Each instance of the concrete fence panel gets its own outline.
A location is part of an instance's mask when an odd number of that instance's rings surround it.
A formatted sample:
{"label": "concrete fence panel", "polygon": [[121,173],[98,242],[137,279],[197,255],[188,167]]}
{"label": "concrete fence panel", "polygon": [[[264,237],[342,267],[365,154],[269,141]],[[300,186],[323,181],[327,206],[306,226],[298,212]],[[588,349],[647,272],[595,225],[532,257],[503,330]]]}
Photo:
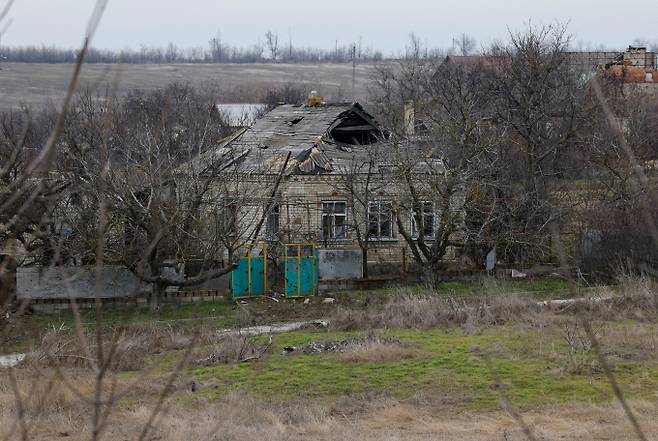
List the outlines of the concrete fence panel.
{"label": "concrete fence panel", "polygon": [[347,280],[360,279],[363,277],[362,268],[362,261],[363,259],[361,250],[347,249],[321,249],[319,252],[318,269],[319,267],[319,278],[322,280]]}
{"label": "concrete fence panel", "polygon": [[92,267],[82,267],[18,268],[16,274],[16,299],[58,299],[73,298],[77,299],[100,298],[116,298],[134,296],[140,292],[140,283],[137,277],[124,268],[116,266],[103,266],[98,281],[96,270]]}

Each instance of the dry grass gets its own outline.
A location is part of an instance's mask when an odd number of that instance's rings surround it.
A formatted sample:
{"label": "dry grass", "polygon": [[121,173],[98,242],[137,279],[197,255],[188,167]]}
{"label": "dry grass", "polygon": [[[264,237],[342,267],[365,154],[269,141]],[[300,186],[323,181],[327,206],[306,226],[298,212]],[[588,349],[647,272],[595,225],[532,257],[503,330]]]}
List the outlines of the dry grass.
{"label": "dry grass", "polygon": [[599,337],[603,346],[607,348],[618,348],[619,352],[619,357],[626,359],[641,360],[650,360],[658,357],[658,326],[652,323],[634,326],[616,326],[613,324],[602,329]]}
{"label": "dry grass", "polygon": [[[445,418],[432,414],[429,410],[403,404],[385,407],[373,413],[363,422],[369,431],[388,431],[392,433],[404,434],[404,438],[390,438],[395,439],[427,440],[431,439],[454,440],[522,440],[526,439],[515,421],[508,415],[499,412],[479,414],[470,413],[452,414],[448,413]],[[631,429],[621,409],[614,405],[598,406],[586,405],[568,406],[527,413],[523,415],[535,429],[540,439],[617,440],[635,439],[629,435]],[[635,401],[632,406],[640,413],[649,432],[655,435],[658,431],[658,423],[651,420],[651,415],[655,410],[655,405],[649,402]]]}
{"label": "dry grass", "polygon": [[340,330],[351,330],[384,328],[397,329],[427,329],[454,324],[473,326],[480,325],[496,325],[519,320],[541,313],[542,309],[534,301],[525,300],[513,295],[502,295],[485,299],[474,305],[440,296],[422,296],[407,292],[403,288],[399,295],[393,296],[382,308],[356,309],[339,308],[331,322],[333,329]]}
{"label": "dry grass", "polygon": [[[90,427],[90,416],[93,412],[93,402],[97,385],[95,373],[86,368],[74,367],[63,367],[59,370],[29,366],[13,370],[28,432],[27,439],[34,440],[47,440],[73,436],[67,439],[89,439]],[[109,376],[102,385],[102,400],[106,401],[114,397],[116,403],[111,406],[111,412],[117,415],[111,419],[110,427],[122,428],[124,415],[134,406],[141,405],[152,408],[163,388],[162,380],[156,376],[149,377],[145,373],[134,378]],[[14,435],[8,439],[21,439],[20,429],[14,425],[19,421],[18,407],[12,383],[8,375],[1,375],[0,380],[0,439],[5,439],[10,433]],[[129,428],[136,431],[136,426]]]}
{"label": "dry grass", "polygon": [[[47,373],[36,370],[27,370],[17,380],[17,386],[22,399],[25,412],[32,416],[47,416],[80,411],[81,401],[75,393],[56,377],[55,373],[51,371]],[[8,378],[3,378],[0,382],[0,413],[5,416],[15,414],[15,397]],[[89,394],[93,391],[93,379],[87,375],[81,376],[72,376],[71,381],[73,381],[82,393]]]}
{"label": "dry grass", "polygon": [[[523,435],[514,419],[502,412],[460,410],[427,394],[404,402],[378,396],[351,396],[347,399],[317,401],[309,398],[278,402],[267,402],[237,393],[219,396],[193,392],[183,372],[177,378],[172,389],[173,394],[156,420],[148,439],[173,440],[314,440],[335,441],[348,439],[371,440],[522,440]],[[658,328],[655,324],[656,284],[648,279],[632,279],[617,292],[607,291],[596,294],[614,297],[609,301],[588,302],[555,310],[547,309],[513,296],[492,297],[470,305],[432,296],[422,297],[403,292],[379,308],[341,309],[333,326],[339,329],[408,328],[426,328],[460,325],[467,330],[519,322],[526,326],[546,326],[546,335],[558,340],[560,326],[571,326],[581,314],[599,319],[598,337],[610,361],[629,359],[654,364],[658,347]],[[14,371],[31,440],[89,439],[95,384],[95,375],[87,356],[96,352],[93,332],[85,333],[86,347],[78,342],[71,330],[51,329],[44,336],[29,361]],[[117,343],[111,371],[141,370],[148,355],[183,350],[193,342],[195,333],[204,349],[195,355],[195,359],[211,354],[217,363],[233,363],[260,351],[267,340],[218,335],[210,328],[183,330],[155,325],[114,327],[103,331],[104,344]],[[582,404],[523,411],[523,416],[541,439],[629,440],[630,426],[622,410],[614,403],[603,405]],[[113,406],[104,435],[104,439],[135,439],[152,413],[169,372],[154,371],[122,375],[110,373],[102,385],[104,398],[115,388],[121,399]],[[423,356],[424,352],[412,344],[395,340],[385,333],[367,332],[340,342],[337,358],[347,364],[377,364],[407,360]],[[17,407],[10,379],[4,374],[0,379],[0,440],[8,435],[17,420]],[[630,402],[649,437],[658,435],[655,402],[637,400]],[[619,322],[605,319],[619,317],[645,318],[636,326],[622,326]],[[19,432],[14,432],[12,439],[19,439]],[[60,372],[68,381],[61,381]]]}
{"label": "dry grass", "polygon": [[526,323],[536,326],[544,326],[546,322],[555,320],[562,316],[575,316],[592,320],[617,320],[621,318],[652,321],[658,318],[658,284],[654,278],[646,277],[624,277],[616,288],[603,288],[590,294],[588,298],[565,304],[544,306],[533,300],[526,299],[510,294],[489,295],[474,302],[469,303],[438,295],[419,295],[401,287],[399,294],[392,296],[382,307],[354,308],[338,308],[331,322],[332,328],[336,330],[389,329],[425,329],[453,325],[462,325],[468,330],[475,330],[479,327],[497,325],[508,323]]}
{"label": "dry grass", "polygon": [[[175,329],[169,326],[154,324],[147,325],[129,325],[121,327],[112,327],[103,329],[101,337],[104,350],[107,354],[114,347],[109,368],[113,371],[136,371],[144,368],[147,356],[185,349],[195,341],[197,345],[205,345],[215,342],[217,338],[215,330],[205,326],[190,330]],[[37,367],[60,366],[89,368],[93,366],[97,352],[97,339],[94,330],[86,330],[81,340],[72,329],[64,328],[52,328],[44,332],[38,344],[31,349],[26,360],[27,364]]]}
{"label": "dry grass", "polygon": [[340,354],[339,359],[344,362],[357,364],[368,363],[379,363],[392,362],[410,359],[418,357],[421,353],[418,349],[407,345],[378,343],[371,343],[349,352]]}
{"label": "dry grass", "polygon": [[[301,401],[284,404],[270,404],[239,394],[232,394],[219,401],[182,404],[184,400],[173,400],[158,419],[151,438],[164,441],[193,440],[230,440],[234,441],[261,440],[282,441],[321,440],[325,441],[362,440],[371,441],[420,440],[520,440],[524,438],[514,420],[503,412],[457,412],[445,407],[437,408],[427,403],[407,403],[386,399],[353,402],[351,406],[344,406],[340,403],[320,404],[314,401]],[[543,439],[618,440],[633,439],[629,435],[630,428],[621,410],[614,404],[600,406],[586,404],[545,409],[540,412],[529,412],[523,415]],[[77,407],[75,399],[58,393],[49,406],[51,412],[38,418],[30,417],[30,439],[39,440],[64,439],[79,440],[88,439],[88,425]],[[115,412],[104,439],[132,439],[148,418],[152,409],[152,402],[139,402],[121,407]],[[634,401],[632,405],[639,415],[649,435],[658,436],[658,422],[654,417],[656,409],[654,402]],[[0,398],[0,436],[5,436],[12,422],[11,411],[7,412],[6,395],[2,391]]]}
{"label": "dry grass", "polygon": [[409,342],[403,342],[397,339],[375,332],[369,331],[366,334],[349,339],[341,348],[339,358],[342,362],[358,364],[394,362],[411,359],[423,354],[416,346]]}
{"label": "dry grass", "polygon": [[272,343],[271,337],[268,342],[260,343],[250,337],[232,333],[222,335],[217,335],[209,346],[209,351],[201,358],[194,363],[201,366],[210,366],[220,364],[228,364],[244,362],[258,359],[266,353]]}

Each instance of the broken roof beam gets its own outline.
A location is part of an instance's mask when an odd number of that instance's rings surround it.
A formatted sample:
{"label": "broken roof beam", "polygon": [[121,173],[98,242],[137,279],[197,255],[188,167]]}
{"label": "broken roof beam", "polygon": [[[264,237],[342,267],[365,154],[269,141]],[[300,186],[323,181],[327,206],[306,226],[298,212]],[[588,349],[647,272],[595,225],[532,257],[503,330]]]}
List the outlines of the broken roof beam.
{"label": "broken roof beam", "polygon": [[364,131],[368,132],[373,131],[377,131],[377,129],[370,125],[356,125],[354,126],[339,126],[333,129],[333,131],[345,132]]}

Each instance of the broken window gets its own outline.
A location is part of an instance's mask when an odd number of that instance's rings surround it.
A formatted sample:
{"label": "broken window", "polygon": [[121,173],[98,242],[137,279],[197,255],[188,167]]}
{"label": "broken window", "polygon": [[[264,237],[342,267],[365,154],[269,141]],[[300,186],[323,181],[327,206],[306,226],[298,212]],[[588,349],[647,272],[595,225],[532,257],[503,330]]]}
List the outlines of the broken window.
{"label": "broken window", "polygon": [[288,126],[292,126],[297,124],[303,120],[304,118],[302,115],[301,117],[297,117],[287,122]]}
{"label": "broken window", "polygon": [[323,201],[322,206],[322,237],[324,240],[333,239],[347,239],[347,209],[346,202],[338,201]]}
{"label": "broken window", "polygon": [[221,203],[219,217],[219,232],[223,235],[233,234],[236,232],[237,228],[238,204],[236,199],[230,198],[224,198]]}
{"label": "broken window", "polygon": [[266,234],[267,240],[274,241],[278,240],[280,224],[280,204],[274,204],[270,209],[267,218],[266,230]]}
{"label": "broken window", "polygon": [[435,214],[434,203],[430,201],[421,201],[419,206],[421,226],[419,228],[417,220],[418,216],[416,211],[412,210],[410,215],[411,219],[411,232],[412,238],[417,239],[419,234],[422,230],[423,237],[427,239],[434,239],[436,231],[436,218]]}
{"label": "broken window", "polygon": [[393,229],[393,210],[391,201],[379,200],[374,200],[369,202],[368,207],[368,238],[373,240],[384,239],[390,239],[394,238]]}

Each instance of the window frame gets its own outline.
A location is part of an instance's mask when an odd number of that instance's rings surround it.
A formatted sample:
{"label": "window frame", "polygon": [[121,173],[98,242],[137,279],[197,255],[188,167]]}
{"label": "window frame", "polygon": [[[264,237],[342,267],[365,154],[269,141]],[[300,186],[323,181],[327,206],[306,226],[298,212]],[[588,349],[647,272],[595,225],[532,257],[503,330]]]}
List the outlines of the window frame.
{"label": "window frame", "polygon": [[[266,229],[265,234],[266,240],[271,241],[280,241],[279,237],[281,229],[280,220],[281,209],[281,205],[278,201],[271,205],[266,218]],[[275,228],[273,229],[273,225]]]}
{"label": "window frame", "polygon": [[[396,241],[397,239],[395,232],[395,227],[393,205],[392,199],[378,198],[376,199],[372,199],[368,201],[367,216],[367,237],[369,241]],[[388,205],[390,216],[390,236],[382,236],[382,212],[383,214],[382,205]],[[373,236],[371,233],[371,224],[372,208],[375,204],[377,208],[377,235]]]}
{"label": "window frame", "polygon": [[[348,208],[346,200],[335,200],[321,200],[320,226],[321,234],[321,240],[326,241],[333,240],[338,241],[349,240],[348,235]],[[343,217],[343,232],[340,237],[336,237],[336,217]],[[328,238],[326,235],[325,227],[325,218],[331,218],[331,230]],[[335,208],[336,204],[343,204],[344,209],[343,213],[336,213]],[[325,205],[331,204],[334,209],[330,212],[325,210]]]}
{"label": "window frame", "polygon": [[[419,202],[423,211],[422,215],[424,219],[424,228],[427,224],[427,218],[431,217],[431,223],[432,233],[431,235],[423,234],[423,240],[435,240],[437,232],[437,220],[436,205],[433,201],[429,200],[423,200]],[[410,227],[411,238],[414,240],[418,240],[419,236],[419,229],[416,220],[415,212],[412,207],[410,210],[410,219],[411,229]],[[426,213],[424,209],[428,206],[432,207],[430,213]]]}
{"label": "window frame", "polygon": [[238,199],[233,197],[221,197],[221,207],[220,205],[218,212],[219,217],[218,232],[229,237],[233,237],[237,235],[238,229],[238,220],[240,209]]}

